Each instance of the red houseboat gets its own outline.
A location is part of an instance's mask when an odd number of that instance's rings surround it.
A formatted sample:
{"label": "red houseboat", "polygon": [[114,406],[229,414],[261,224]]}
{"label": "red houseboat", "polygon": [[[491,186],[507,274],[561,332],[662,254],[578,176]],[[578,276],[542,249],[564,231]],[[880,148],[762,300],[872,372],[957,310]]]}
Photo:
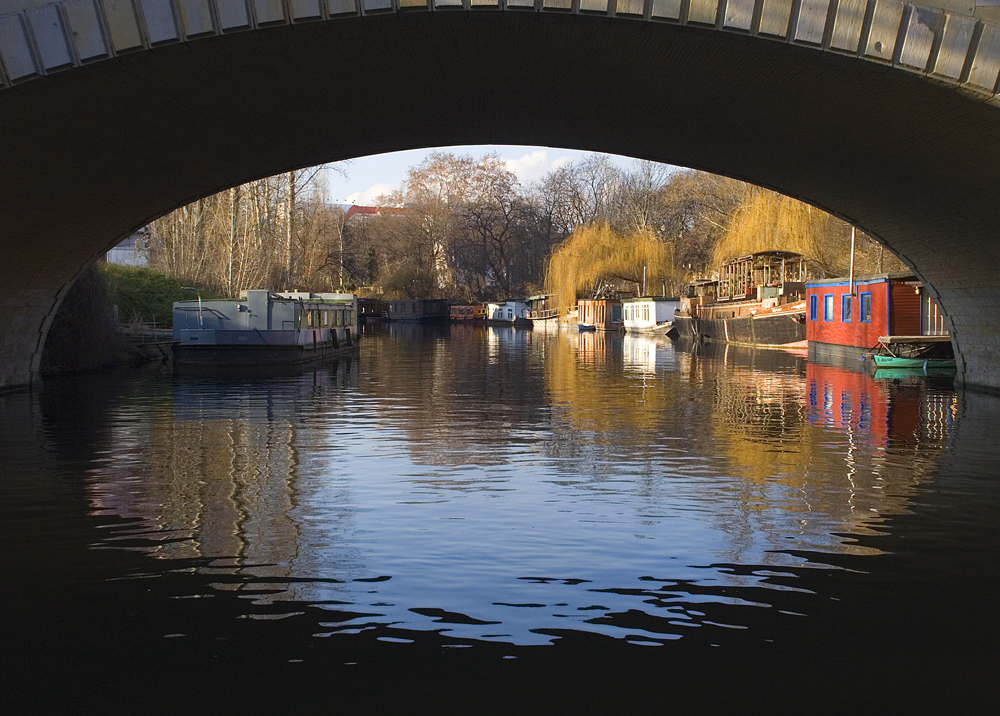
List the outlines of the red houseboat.
{"label": "red houseboat", "polygon": [[856,278],[852,281],[846,277],[806,283],[807,318],[806,333],[809,344],[810,358],[827,357],[860,368],[865,356],[886,346],[909,346],[906,351],[927,352],[934,356],[949,354],[953,356],[943,313],[915,275],[900,273]]}

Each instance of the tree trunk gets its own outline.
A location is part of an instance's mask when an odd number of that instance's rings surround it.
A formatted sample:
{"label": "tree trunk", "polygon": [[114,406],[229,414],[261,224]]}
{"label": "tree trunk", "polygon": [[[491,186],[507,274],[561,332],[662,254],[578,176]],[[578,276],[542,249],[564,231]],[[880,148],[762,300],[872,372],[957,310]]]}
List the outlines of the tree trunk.
{"label": "tree trunk", "polygon": [[294,171],[287,174],[288,180],[288,198],[287,202],[285,259],[286,259],[286,282],[285,290],[292,290],[292,274],[293,270],[292,261],[292,239],[294,231],[295,184],[295,176]]}

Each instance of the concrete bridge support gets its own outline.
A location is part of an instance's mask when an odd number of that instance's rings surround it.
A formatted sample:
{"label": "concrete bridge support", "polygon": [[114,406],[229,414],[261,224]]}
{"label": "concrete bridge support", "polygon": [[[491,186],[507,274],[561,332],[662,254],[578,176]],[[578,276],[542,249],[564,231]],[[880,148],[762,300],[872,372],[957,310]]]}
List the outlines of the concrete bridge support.
{"label": "concrete bridge support", "polygon": [[954,340],[962,355],[960,379],[971,385],[1000,391],[1000,247],[996,241],[1000,219],[1000,26],[984,22],[996,8],[929,9],[883,0],[232,0],[0,0],[0,388],[23,386],[35,377],[46,330],[62,295],[84,266],[142,224],[190,201],[248,180],[322,162],[416,147],[494,143],[533,144],[603,151],[703,169],[767,186],[840,215],[887,243],[930,285],[951,318]]}

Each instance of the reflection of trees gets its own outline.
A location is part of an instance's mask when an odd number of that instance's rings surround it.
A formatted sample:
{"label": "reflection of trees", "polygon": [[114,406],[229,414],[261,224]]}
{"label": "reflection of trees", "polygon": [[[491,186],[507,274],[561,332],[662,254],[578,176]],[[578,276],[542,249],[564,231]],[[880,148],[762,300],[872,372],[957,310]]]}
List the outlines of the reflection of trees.
{"label": "reflection of trees", "polygon": [[[834,535],[839,532],[866,533],[880,516],[899,513],[933,466],[933,457],[944,448],[955,400],[954,392],[917,388],[903,390],[861,374],[809,363],[795,354],[712,344],[680,349],[668,356],[650,339],[628,339],[599,333],[584,333],[550,346],[545,367],[546,383],[554,408],[554,432],[568,422],[573,448],[563,453],[576,456],[572,469],[588,475],[588,463],[599,455],[604,476],[619,455],[621,472],[642,464],[648,467],[636,490],[652,497],[662,490],[683,490],[683,499],[710,503],[711,520],[727,534],[735,562],[743,552],[810,548],[857,550]],[[814,539],[828,539],[832,544],[811,544]]]}
{"label": "reflection of trees", "polygon": [[[655,365],[656,351],[654,339],[625,336],[629,357],[635,361],[623,370],[623,335],[594,330],[552,341],[545,366],[546,384],[552,404],[561,408],[559,416],[568,421],[572,429],[605,433],[633,433],[626,441],[631,445],[654,442],[652,433],[662,423],[665,407],[676,405],[678,384]],[[636,439],[635,431],[646,433]],[[646,379],[637,379],[637,375],[646,375]],[[650,370],[649,360],[655,364]]]}
{"label": "reflection of trees", "polygon": [[[366,372],[371,378],[362,389],[377,400],[377,412],[384,425],[405,433],[412,460],[420,464],[448,466],[459,465],[499,465],[508,462],[508,453],[503,449],[509,442],[535,438],[531,433],[549,418],[539,369],[545,350],[531,331],[510,327],[454,326],[448,328],[394,323],[380,336],[365,343]],[[466,480],[449,473],[441,483],[464,485]]]}
{"label": "reflection of trees", "polygon": [[[337,382],[325,374],[306,373],[289,381],[220,385],[196,381],[175,383],[171,413],[141,421],[120,421],[112,440],[115,445],[131,447],[129,459],[120,461],[92,485],[92,502],[96,508],[139,522],[131,533],[138,538],[153,533],[157,542],[143,550],[157,558],[207,560],[207,573],[255,578],[255,587],[289,588],[283,581],[296,571],[317,572],[317,563],[347,565],[357,560],[314,555],[315,532],[343,532],[350,519],[350,496],[338,495],[342,519],[324,515],[323,525],[310,525],[311,538],[303,543],[302,522],[310,518],[300,507],[302,489],[307,489],[306,503],[327,487],[314,481],[299,485],[299,468],[305,463],[305,474],[314,475],[320,469],[310,464],[329,447],[326,431],[302,423],[303,415],[328,413],[340,399],[336,392]],[[221,580],[216,586],[221,589],[242,589],[245,579]],[[322,544],[343,550],[344,544],[335,534]],[[333,376],[343,378],[348,365],[341,364]]]}
{"label": "reflection of trees", "polygon": [[207,559],[222,574],[249,575],[282,586],[280,598],[315,599],[319,587],[295,583],[294,574],[350,576],[363,569],[357,546],[353,490],[381,456],[408,457],[386,468],[412,488],[467,490],[517,489],[534,479],[624,506],[639,531],[675,518],[708,525],[726,537],[719,561],[765,564],[782,562],[786,550],[857,551],[842,534],[864,534],[882,516],[901,512],[945,445],[955,411],[955,393],[923,384],[887,383],[779,353],[704,346],[693,350],[676,349],[668,342],[598,333],[566,334],[464,326],[430,329],[415,325],[390,325],[389,330],[366,338],[359,377],[342,367],[337,374],[225,386],[178,381],[167,416],[158,408],[143,420],[109,418],[116,461],[96,473],[91,492],[95,506],[137,521],[133,536],[169,537],[149,551],[160,557]]}
{"label": "reflection of trees", "polygon": [[[871,525],[882,516],[904,512],[917,486],[927,478],[936,457],[943,451],[956,399],[953,391],[935,391],[922,382],[905,391],[864,374],[806,361],[784,353],[717,345],[695,347],[690,356],[688,373],[693,383],[712,388],[714,399],[708,444],[724,451],[734,510],[723,525],[728,534],[765,534],[773,549],[810,548],[809,539],[838,532],[871,534]],[[845,551],[858,551],[846,544]]]}

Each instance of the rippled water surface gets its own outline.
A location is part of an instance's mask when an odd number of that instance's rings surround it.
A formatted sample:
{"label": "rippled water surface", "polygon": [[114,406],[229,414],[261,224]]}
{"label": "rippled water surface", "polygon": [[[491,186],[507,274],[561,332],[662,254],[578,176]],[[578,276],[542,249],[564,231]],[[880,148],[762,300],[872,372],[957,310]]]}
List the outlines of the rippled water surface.
{"label": "rippled water surface", "polygon": [[615,336],[459,327],[434,329],[395,324],[367,335],[358,356],[324,368],[285,376],[183,377],[161,370],[50,380],[37,392],[0,397],[0,470],[5,698],[15,713],[71,712],[376,713],[385,712],[546,713],[654,710],[817,712],[858,709],[953,711],[997,696],[998,399],[955,391],[948,380],[898,375],[886,378],[813,363],[796,354]]}

